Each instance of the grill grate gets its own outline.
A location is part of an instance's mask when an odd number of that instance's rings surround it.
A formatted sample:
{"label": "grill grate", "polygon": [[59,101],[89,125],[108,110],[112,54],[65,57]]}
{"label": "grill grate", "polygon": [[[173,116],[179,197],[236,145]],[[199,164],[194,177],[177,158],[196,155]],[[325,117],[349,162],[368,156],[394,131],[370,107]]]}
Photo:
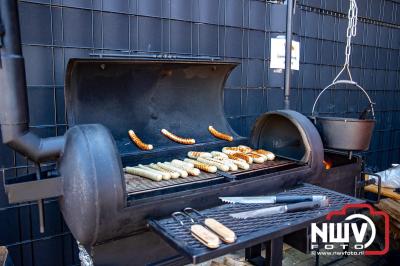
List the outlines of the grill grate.
{"label": "grill grate", "polygon": [[[155,190],[159,190],[165,188],[169,188],[188,184],[204,182],[208,181],[211,179],[221,179],[225,178],[217,174],[213,174],[203,172],[198,176],[190,176],[186,178],[171,179],[165,181],[157,182],[143,178],[139,176],[129,174],[125,174],[126,190],[128,194],[133,194],[146,192]],[[295,164],[295,162],[283,159],[277,159],[273,161],[268,161],[262,164],[252,164],[249,170],[244,170],[240,171],[228,172],[239,176],[244,174],[249,173],[256,171],[278,168],[290,165]]]}
{"label": "grill grate", "polygon": [[226,204],[213,208],[202,211],[205,216],[211,217],[216,219],[233,230],[236,234],[238,238],[234,244],[222,244],[220,248],[213,250],[208,249],[201,244],[191,236],[189,232],[180,225],[172,218],[168,218],[156,221],[151,219],[149,222],[150,226],[164,237],[167,241],[193,258],[193,263],[198,263],[213,258],[213,254],[217,256],[248,246],[243,246],[248,242],[256,238],[265,238],[264,241],[268,240],[268,235],[275,234],[279,231],[287,230],[289,228],[298,226],[306,222],[315,221],[319,219],[324,219],[325,215],[331,211],[341,209],[345,204],[362,202],[361,200],[332,191],[308,184],[306,184],[300,187],[280,193],[290,195],[310,195],[312,194],[325,195],[330,199],[330,206],[328,207],[293,213],[280,214],[269,217],[253,218],[241,220],[231,218],[228,214],[239,212],[262,208],[273,204]]}

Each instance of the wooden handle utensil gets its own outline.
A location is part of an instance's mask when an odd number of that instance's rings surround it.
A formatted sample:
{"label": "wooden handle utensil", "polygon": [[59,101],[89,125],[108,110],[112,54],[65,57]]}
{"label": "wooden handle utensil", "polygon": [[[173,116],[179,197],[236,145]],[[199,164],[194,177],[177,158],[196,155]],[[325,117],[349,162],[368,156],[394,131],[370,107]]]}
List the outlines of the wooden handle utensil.
{"label": "wooden handle utensil", "polygon": [[215,219],[213,218],[206,217],[196,210],[192,208],[188,207],[183,210],[184,213],[194,221],[205,226],[213,232],[218,235],[218,236],[223,242],[228,243],[232,243],[236,241],[236,234],[230,229]]}
{"label": "wooden handle utensil", "polygon": [[223,241],[226,243],[234,243],[236,239],[236,234],[230,229],[221,223],[216,220],[212,218],[207,218],[204,220],[204,224],[210,229],[218,235],[221,239]]}
{"label": "wooden handle utensil", "polygon": [[219,247],[221,242],[218,236],[203,226],[199,224],[193,224],[190,229],[193,237],[194,237],[200,242],[206,246],[211,249],[214,249]]}
{"label": "wooden handle utensil", "polygon": [[189,231],[190,231],[191,235],[201,243],[207,247],[211,249],[214,249],[219,247],[221,243],[219,237],[204,226],[200,224],[195,222],[195,221],[192,217],[187,214],[183,212],[174,212],[171,216],[184,228]]}

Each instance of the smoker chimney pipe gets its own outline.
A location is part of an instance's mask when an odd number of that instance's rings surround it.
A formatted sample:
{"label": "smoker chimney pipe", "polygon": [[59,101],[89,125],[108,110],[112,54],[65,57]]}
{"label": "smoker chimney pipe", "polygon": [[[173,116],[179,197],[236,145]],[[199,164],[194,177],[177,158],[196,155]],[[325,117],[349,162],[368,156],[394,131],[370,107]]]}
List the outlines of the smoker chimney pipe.
{"label": "smoker chimney pipe", "polygon": [[3,143],[8,145],[12,148],[36,162],[42,162],[57,159],[60,155],[64,146],[64,137],[41,138],[29,131],[29,118],[26,81],[24,59],[22,54],[17,0],[0,0],[0,17],[3,30],[2,43],[0,55],[0,120],[2,137]]}
{"label": "smoker chimney pipe", "polygon": [[292,38],[292,27],[293,9],[296,0],[286,0],[287,7],[286,28],[286,37],[285,58],[285,62],[284,85],[284,109],[290,109],[290,92],[291,64],[291,60]]}

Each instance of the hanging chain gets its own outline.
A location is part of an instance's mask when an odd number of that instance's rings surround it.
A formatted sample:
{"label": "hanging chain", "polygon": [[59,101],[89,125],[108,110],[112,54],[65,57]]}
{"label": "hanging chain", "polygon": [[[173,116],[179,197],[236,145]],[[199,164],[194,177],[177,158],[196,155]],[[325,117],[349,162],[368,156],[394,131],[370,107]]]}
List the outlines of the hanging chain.
{"label": "hanging chain", "polygon": [[350,7],[348,13],[348,25],[346,34],[347,38],[345,53],[346,58],[345,63],[345,65],[349,65],[349,61],[351,53],[351,41],[352,37],[355,37],[357,33],[357,21],[358,9],[355,0],[350,0]]}
{"label": "hanging chain", "polygon": [[352,37],[355,37],[357,33],[357,29],[358,11],[356,0],[350,0],[350,6],[348,12],[348,25],[346,33],[347,41],[346,39],[345,58],[345,62],[342,69],[336,77],[335,76],[334,82],[337,80],[344,70],[347,70],[349,77],[352,82],[352,78],[349,67],[351,51],[351,43]]}

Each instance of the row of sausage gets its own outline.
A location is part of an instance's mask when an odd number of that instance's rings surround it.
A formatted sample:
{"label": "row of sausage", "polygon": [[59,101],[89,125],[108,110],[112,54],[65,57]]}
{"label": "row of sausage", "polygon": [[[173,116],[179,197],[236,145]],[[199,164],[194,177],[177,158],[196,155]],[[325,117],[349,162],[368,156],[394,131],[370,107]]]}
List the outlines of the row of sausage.
{"label": "row of sausage", "polygon": [[214,173],[219,170],[224,172],[242,170],[249,170],[251,163],[263,163],[268,160],[274,160],[275,156],[273,153],[262,149],[254,150],[247,146],[241,145],[235,147],[225,147],[220,151],[205,152],[191,151],[187,153],[187,158],[181,160],[175,159],[169,162],[159,162],[146,165],[139,164],[138,166],[124,168],[124,171],[129,174],[140,176],[154,181],[158,181],[188,177],[189,175],[196,176],[200,175],[201,171],[210,173]]}
{"label": "row of sausage", "polygon": [[[186,138],[180,137],[172,133],[165,129],[162,129],[161,132],[162,134],[171,140],[178,143],[186,145],[191,145],[196,143],[196,140],[193,138]],[[134,142],[137,147],[143,150],[151,150],[155,147],[151,144],[147,144],[142,141],[133,130],[129,130],[128,132],[129,136],[133,142]],[[211,134],[217,138],[228,141],[233,141],[233,137],[227,134],[217,131],[214,127],[210,125],[208,129]]]}

